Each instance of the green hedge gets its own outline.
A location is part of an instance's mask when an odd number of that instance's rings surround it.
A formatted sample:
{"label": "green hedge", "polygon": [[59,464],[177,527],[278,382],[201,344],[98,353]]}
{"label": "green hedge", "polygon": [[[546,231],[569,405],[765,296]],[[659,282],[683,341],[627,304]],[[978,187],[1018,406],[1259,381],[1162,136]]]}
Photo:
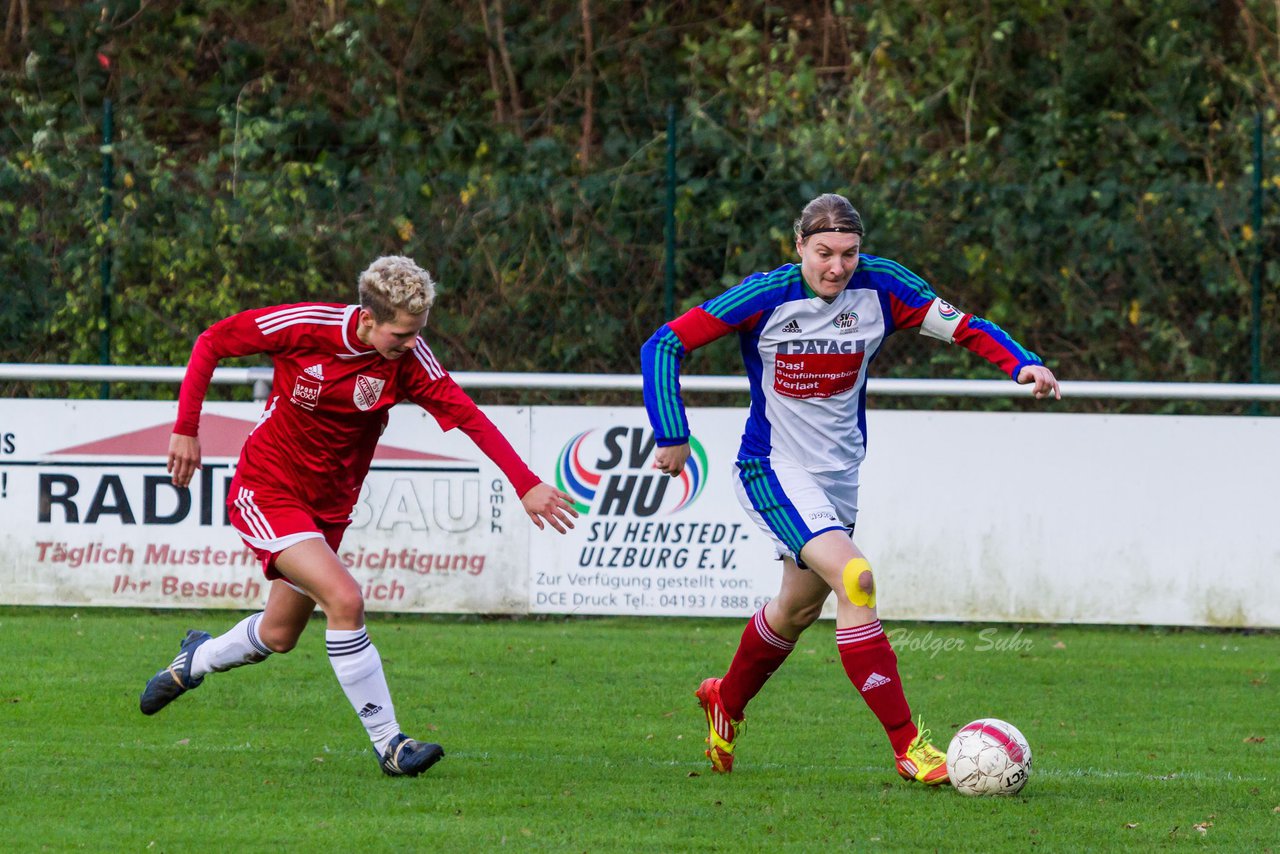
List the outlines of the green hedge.
{"label": "green hedge", "polygon": [[[110,360],[120,364],[183,364],[194,335],[217,318],[249,306],[310,299],[351,300],[357,273],[377,254],[407,253],[438,275],[442,294],[428,337],[452,370],[636,372],[638,346],[663,319],[666,124],[669,106],[678,106],[676,309],[696,304],[749,273],[793,259],[789,223],[812,194],[845,191],[868,222],[867,251],[900,259],[957,304],[1001,323],[1071,380],[1249,381],[1252,274],[1263,257],[1262,379],[1277,382],[1276,172],[1277,26],[1273,2],[992,0],[969,12],[950,2],[670,3],[457,3],[403,0],[291,3],[197,0],[176,4],[55,0],[5,30],[0,135],[0,268],[4,361],[98,363],[101,322],[100,266],[108,246],[114,294]],[[888,347],[881,375],[993,377],[990,369],[957,350],[913,341]],[[115,119],[113,218],[102,223],[103,98],[111,98]],[[1252,228],[1253,126],[1264,122],[1264,225]],[[690,371],[736,372],[736,348],[723,343],[692,360]],[[115,393],[152,397],[148,387]]]}

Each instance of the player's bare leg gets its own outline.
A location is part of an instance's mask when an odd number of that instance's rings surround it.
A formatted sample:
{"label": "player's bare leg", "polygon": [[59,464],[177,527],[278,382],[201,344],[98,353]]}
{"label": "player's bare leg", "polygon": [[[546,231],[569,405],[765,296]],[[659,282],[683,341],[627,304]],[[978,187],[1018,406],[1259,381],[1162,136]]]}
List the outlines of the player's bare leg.
{"label": "player's bare leg", "polygon": [[[368,638],[364,623],[364,605],[360,587],[324,540],[314,537],[291,546],[276,556],[276,567],[289,581],[320,605],[327,617],[326,645],[331,665],[344,691],[367,731],[383,771],[390,776],[417,776],[445,755],[440,745],[416,742],[400,732],[379,654]],[[301,631],[299,624],[303,604],[281,593],[278,628],[287,640],[290,629],[297,629],[293,641]]]}
{"label": "player's bare leg", "polygon": [[[313,537],[288,547],[276,556],[275,568],[323,609],[330,629],[351,630],[364,627],[364,603],[359,585],[342,564],[335,553],[321,537]],[[286,617],[286,612],[296,610],[288,606],[295,604],[282,594],[281,618]]]}
{"label": "player's bare leg", "polygon": [[913,722],[898,670],[896,657],[879,621],[876,605],[875,579],[870,563],[843,531],[827,531],[810,540],[802,550],[801,559],[830,586],[837,596],[837,644],[842,663],[850,680],[884,727],[894,751],[899,775],[935,786],[947,782],[945,756],[930,744],[927,731],[923,731]]}
{"label": "player's bare leg", "polygon": [[292,586],[286,581],[278,579],[272,582],[262,619],[257,626],[257,637],[274,653],[286,653],[295,648],[300,637],[307,627],[316,607],[316,601]]}
{"label": "player's bare leg", "polygon": [[792,641],[797,640],[801,633],[816,621],[820,616],[824,605],[832,589],[823,578],[812,571],[800,569],[793,559],[784,556],[782,579],[778,595],[765,605],[765,616],[771,628],[781,636]]}

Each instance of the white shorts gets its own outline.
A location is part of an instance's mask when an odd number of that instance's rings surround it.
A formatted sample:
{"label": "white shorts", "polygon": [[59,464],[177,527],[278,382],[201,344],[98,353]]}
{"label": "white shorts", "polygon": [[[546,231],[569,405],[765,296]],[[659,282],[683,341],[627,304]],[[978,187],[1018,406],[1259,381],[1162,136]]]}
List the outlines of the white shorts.
{"label": "white shorts", "polygon": [[857,519],[858,468],[837,472],[812,472],[787,461],[752,458],[736,461],[735,491],[741,504],[751,518],[774,542],[777,558],[791,557],[803,568],[798,556],[804,545],[818,535],[830,530],[845,530],[851,535]]}

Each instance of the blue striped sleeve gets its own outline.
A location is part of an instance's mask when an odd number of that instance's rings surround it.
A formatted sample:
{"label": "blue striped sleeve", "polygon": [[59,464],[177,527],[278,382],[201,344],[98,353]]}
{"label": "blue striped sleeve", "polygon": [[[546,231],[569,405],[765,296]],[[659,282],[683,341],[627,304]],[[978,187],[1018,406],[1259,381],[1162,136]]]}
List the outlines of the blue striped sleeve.
{"label": "blue striped sleeve", "polygon": [[679,445],[688,441],[690,432],[679,385],[680,366],[686,351],[680,340],[668,324],[663,324],[641,348],[641,362],[644,402],[658,447]]}

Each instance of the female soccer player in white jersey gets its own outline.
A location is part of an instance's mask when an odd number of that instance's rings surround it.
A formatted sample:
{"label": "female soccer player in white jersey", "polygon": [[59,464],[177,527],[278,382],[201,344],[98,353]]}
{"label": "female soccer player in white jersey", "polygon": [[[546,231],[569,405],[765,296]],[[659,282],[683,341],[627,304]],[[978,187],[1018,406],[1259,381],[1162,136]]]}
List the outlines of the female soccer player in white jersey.
{"label": "female soccer player in white jersey", "polygon": [[142,713],[154,714],[212,673],[262,661],[271,654],[293,650],[318,603],[327,618],[326,647],[336,676],[371,739],[382,770],[390,776],[417,776],[444,756],[441,746],[410,739],[400,731],[378,653],[366,633],[362,590],[336,554],[392,406],[405,399],[429,411],[444,430],[459,428],[505,473],[534,524],[564,532],[577,514],[569,497],[534,475],[495,426],[444,371],[420,335],[436,295],[430,275],[406,257],[382,257],[373,262],[359,278],[360,305],[305,303],[245,311],[214,324],[196,340],[179,396],[178,415],[169,447],[168,466],[174,485],[186,487],[202,461],[197,431],[203,400],[215,366],[221,358],[268,352],[274,364],[273,388],[264,413],[244,444],[227,498],[230,523],[259,558],[271,586],[265,609],[248,617],[219,637],[191,630],[180,644],[180,654],[148,682],[139,700]]}
{"label": "female soccer player in white jersey", "polygon": [[736,494],[749,516],[772,540],[783,566],[780,592],[750,619],[725,677],[706,679],[696,692],[709,726],[707,755],[716,771],[729,773],[744,709],[791,652],[800,634],[817,619],[831,591],[837,596],[836,641],[845,672],[886,731],[900,775],[932,786],[948,782],[944,756],[912,719],[893,652],[876,614],[876,588],[871,566],[852,538],[857,513],[858,471],[865,452],[865,387],[868,365],[890,333],[917,327],[922,334],[961,345],[985,358],[1019,383],[1034,385],[1034,397],[1061,396],[1054,374],[995,324],[956,309],[937,297],[926,281],[892,260],[860,254],[864,230],[860,216],[845,197],[828,193],[810,201],[794,225],[799,262],[754,275],[660,328],[641,349],[645,404],[657,438],[656,464],[665,474],[679,475],[689,455],[689,429],[679,388],[679,365],[687,352],[736,331],[751,389],[749,413],[737,460]]}

